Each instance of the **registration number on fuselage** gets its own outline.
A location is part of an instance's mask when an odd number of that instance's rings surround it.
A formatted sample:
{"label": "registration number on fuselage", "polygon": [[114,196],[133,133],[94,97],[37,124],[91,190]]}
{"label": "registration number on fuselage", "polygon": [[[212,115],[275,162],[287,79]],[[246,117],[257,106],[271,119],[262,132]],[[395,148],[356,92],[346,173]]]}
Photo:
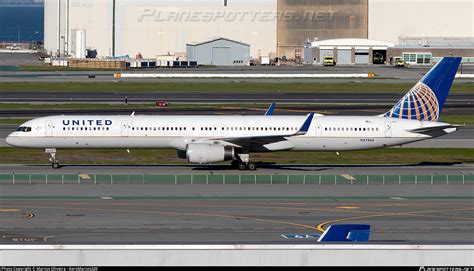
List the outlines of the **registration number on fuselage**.
{"label": "registration number on fuselage", "polygon": [[359,140],[362,142],[375,142],[375,139],[371,138],[363,138]]}

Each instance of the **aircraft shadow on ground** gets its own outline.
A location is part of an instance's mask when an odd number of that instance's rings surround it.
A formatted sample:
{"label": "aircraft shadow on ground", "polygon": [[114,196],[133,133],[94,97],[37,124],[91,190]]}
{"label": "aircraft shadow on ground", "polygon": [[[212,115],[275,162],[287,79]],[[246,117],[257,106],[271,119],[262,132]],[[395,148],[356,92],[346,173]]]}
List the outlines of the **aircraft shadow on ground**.
{"label": "aircraft shadow on ground", "polygon": [[[305,165],[297,164],[278,164],[274,163],[256,162],[257,169],[304,171],[323,171],[338,168],[387,168],[410,167],[434,167],[441,166],[446,167],[464,164],[460,162],[422,162],[414,164],[366,164],[352,165],[330,164],[303,164]],[[142,168],[185,168],[194,171],[216,171],[237,170],[230,165],[223,164],[209,165],[178,164],[166,164],[161,165],[153,164],[96,164],[98,165],[91,164],[63,164],[61,168],[83,168],[104,167],[112,169],[131,168],[139,169]],[[31,167],[45,167],[45,165],[25,165]]]}

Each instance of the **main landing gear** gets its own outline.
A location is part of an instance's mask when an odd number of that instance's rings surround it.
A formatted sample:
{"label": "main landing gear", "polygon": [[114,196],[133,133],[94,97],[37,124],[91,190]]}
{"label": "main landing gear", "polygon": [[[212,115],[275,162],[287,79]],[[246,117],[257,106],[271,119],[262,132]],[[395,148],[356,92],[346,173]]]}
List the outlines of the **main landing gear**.
{"label": "main landing gear", "polygon": [[250,162],[246,163],[241,161],[234,160],[231,165],[233,165],[231,166],[240,170],[240,171],[249,170],[253,171],[256,170],[256,166],[255,164]]}
{"label": "main landing gear", "polygon": [[54,148],[50,148],[52,149],[45,149],[45,153],[46,153],[50,154],[51,158],[50,157],[49,161],[52,162],[52,168],[57,169],[59,169],[61,167],[58,160],[57,161],[56,154],[56,149]]}
{"label": "main landing gear", "polygon": [[256,166],[255,163],[250,162],[249,159],[249,154],[240,154],[238,155],[240,159],[241,160],[236,160],[232,161],[232,165],[233,167],[238,169],[241,171],[248,170],[252,171],[256,170]]}

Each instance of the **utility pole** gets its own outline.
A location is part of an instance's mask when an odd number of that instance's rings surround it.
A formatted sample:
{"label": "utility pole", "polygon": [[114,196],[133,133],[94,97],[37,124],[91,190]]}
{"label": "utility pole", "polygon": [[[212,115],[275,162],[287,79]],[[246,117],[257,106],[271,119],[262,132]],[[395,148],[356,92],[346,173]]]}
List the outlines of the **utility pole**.
{"label": "utility pole", "polygon": [[115,40],[115,34],[116,14],[116,0],[113,0],[112,6],[113,4],[112,10],[113,8],[112,13],[113,13],[112,16],[112,56],[115,57],[116,51],[115,45],[116,47]]}
{"label": "utility pole", "polygon": [[17,26],[18,33],[17,31],[18,35],[18,45],[20,42],[20,26],[19,25],[15,25]]}
{"label": "utility pole", "polygon": [[280,61],[279,48],[279,42],[277,42],[277,66],[280,66],[281,65]]}

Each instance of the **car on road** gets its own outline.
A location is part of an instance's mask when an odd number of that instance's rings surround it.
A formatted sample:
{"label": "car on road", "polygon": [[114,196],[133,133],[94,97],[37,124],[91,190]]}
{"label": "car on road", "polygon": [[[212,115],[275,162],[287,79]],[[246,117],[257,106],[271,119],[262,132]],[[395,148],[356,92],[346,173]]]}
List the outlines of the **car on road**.
{"label": "car on road", "polygon": [[406,67],[406,63],[402,60],[398,60],[395,64],[396,67]]}
{"label": "car on road", "polygon": [[168,103],[165,101],[157,101],[156,104],[157,107],[168,107]]}
{"label": "car on road", "polygon": [[19,45],[15,44],[9,46],[7,46],[6,49],[9,50],[20,50],[21,48]]}
{"label": "car on road", "polygon": [[336,66],[336,63],[333,56],[324,56],[323,61],[323,66]]}
{"label": "car on road", "polygon": [[401,58],[396,58],[395,57],[394,62],[395,67],[406,67],[409,65]]}

